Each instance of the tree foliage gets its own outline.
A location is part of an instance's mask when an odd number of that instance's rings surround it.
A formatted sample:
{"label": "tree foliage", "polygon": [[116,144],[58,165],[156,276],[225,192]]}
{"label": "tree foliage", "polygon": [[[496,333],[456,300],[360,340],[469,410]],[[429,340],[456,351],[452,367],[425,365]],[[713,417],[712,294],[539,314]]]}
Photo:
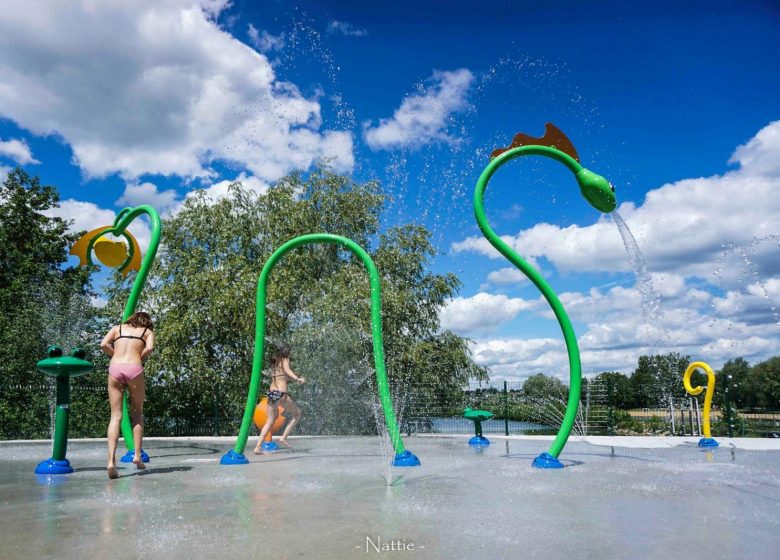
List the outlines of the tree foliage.
{"label": "tree foliage", "polygon": [[20,167],[10,172],[0,188],[0,339],[3,343],[0,347],[0,437],[39,437],[49,435],[49,405],[40,388],[51,382],[35,369],[35,363],[44,357],[47,345],[58,344],[68,351],[78,345],[90,348],[95,326],[87,271],[63,266],[67,259],[67,250],[77,236],[68,232],[68,221],[47,214],[57,205],[59,197],[55,187],[41,185],[39,179],[28,174]]}
{"label": "tree foliage", "polygon": [[[411,380],[433,382],[442,387],[460,387],[471,378],[486,378],[486,372],[471,360],[465,340],[449,332],[439,333],[438,312],[446,300],[455,294],[461,285],[453,274],[433,274],[427,269],[434,250],[427,230],[412,224],[377,233],[384,198],[375,182],[359,184],[321,168],[307,176],[296,174],[286,177],[266,193],[257,194],[234,183],[226,196],[214,202],[201,192],[188,197],[179,213],[163,222],[163,245],[140,304],[156,318],[157,350],[148,363],[149,415],[169,424],[201,423],[204,417],[216,417],[225,433],[232,433],[243,409],[251,368],[255,326],[255,292],[261,268],[273,251],[292,238],[305,233],[326,232],[349,237],[369,251],[382,277],[382,317],[388,375],[396,393]],[[313,409],[303,420],[307,431],[365,433],[377,429],[372,412],[377,407],[370,321],[370,295],[368,277],[362,262],[340,246],[329,244],[303,246],[288,253],[275,267],[268,282],[267,342],[288,341],[293,347],[292,366],[312,383],[291,389]],[[120,309],[129,280],[116,284],[111,305]]]}

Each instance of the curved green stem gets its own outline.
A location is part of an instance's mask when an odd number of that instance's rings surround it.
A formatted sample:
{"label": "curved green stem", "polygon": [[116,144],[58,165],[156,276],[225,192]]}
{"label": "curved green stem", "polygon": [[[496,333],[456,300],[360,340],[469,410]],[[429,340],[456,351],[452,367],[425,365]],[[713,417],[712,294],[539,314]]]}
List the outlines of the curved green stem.
{"label": "curved green stem", "polygon": [[[159,246],[161,233],[161,224],[159,215],[154,207],[147,205],[142,205],[132,208],[125,208],[118,213],[112,227],[101,232],[89,241],[86,252],[88,264],[92,264],[91,253],[96,240],[109,233],[124,236],[128,241],[128,256],[123,265],[119,267],[120,271],[129,264],[134,254],[135,248],[125,231],[129,224],[142,214],[146,214],[149,218],[151,223],[151,237],[149,246],[135,279],[123,313],[122,322],[126,321],[135,311],[138,299],[144,287]],[[123,400],[123,416],[121,424],[121,431],[128,451],[134,451],[134,446],[132,428],[128,406],[127,392]]]}
{"label": "curved green stem", "polygon": [[581,365],[577,339],[570,321],[557,295],[537,271],[524,260],[491,229],[485,214],[483,199],[488,182],[494,173],[500,166],[517,157],[528,155],[539,155],[552,158],[564,164],[576,175],[584,169],[576,160],[556,149],[543,146],[522,146],[505,152],[491,161],[485,169],[478,180],[473,199],[474,213],[480,229],[489,242],[504,256],[526,275],[541,292],[553,310],[561,328],[568,352],[570,375],[570,390],[566,409],[561,426],[548,452],[557,458],[565,445],[574,424],[579,404],[581,388]]}
{"label": "curved green stem", "polygon": [[396,454],[404,453],[404,447],[392,405],[386,371],[382,336],[381,313],[381,286],[379,274],[371,258],[366,251],[351,239],[331,234],[317,233],[299,236],[285,243],[274,252],[265,264],[258,279],[256,302],[256,325],[253,364],[246,405],[238,438],[234,448],[234,453],[243,454],[247,442],[259,388],[263,361],[266,320],[265,315],[267,282],[271,271],[284,254],[296,247],[311,243],[329,243],[342,245],[359,257],[364,264],[369,275],[371,302],[372,340],[378,390],[390,439]]}

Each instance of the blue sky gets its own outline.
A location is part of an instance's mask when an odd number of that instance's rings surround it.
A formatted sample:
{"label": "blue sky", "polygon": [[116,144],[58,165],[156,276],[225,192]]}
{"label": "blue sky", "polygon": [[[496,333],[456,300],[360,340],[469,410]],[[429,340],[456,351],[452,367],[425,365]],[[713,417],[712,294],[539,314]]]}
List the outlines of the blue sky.
{"label": "blue sky", "polygon": [[559,332],[539,296],[480,240],[470,209],[471,192],[492,148],[508,144],[517,131],[540,136],[550,120],[571,137],[585,166],[609,178],[617,188],[620,209],[644,253],[659,307],[643,317],[641,294],[615,225],[583,201],[571,176],[550,161],[516,161],[498,173],[485,200],[493,227],[542,270],[569,309],[579,336],[585,371],[631,370],[641,352],[674,350],[717,364],[740,355],[754,361],[777,354],[780,283],[777,230],[780,207],[780,100],[780,9],[772,2],[559,2],[553,6],[523,2],[353,2],[256,2],[213,0],[172,0],[103,4],[9,1],[0,29],[0,171],[19,163],[62,191],[62,214],[80,229],[104,224],[123,205],[149,202],[171,213],[191,189],[208,189],[216,197],[235,178],[262,192],[291,169],[307,169],[321,157],[360,180],[379,178],[396,200],[382,219],[385,226],[415,220],[428,226],[441,253],[433,269],[459,273],[465,288],[442,312],[442,325],[471,338],[476,358],[490,367],[494,378],[518,379],[540,370],[566,378],[566,363]]}

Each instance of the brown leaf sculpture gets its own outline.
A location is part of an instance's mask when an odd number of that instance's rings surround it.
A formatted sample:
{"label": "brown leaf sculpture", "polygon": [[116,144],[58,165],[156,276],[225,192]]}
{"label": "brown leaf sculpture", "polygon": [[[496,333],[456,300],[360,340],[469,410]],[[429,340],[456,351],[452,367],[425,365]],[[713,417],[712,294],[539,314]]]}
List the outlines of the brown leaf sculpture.
{"label": "brown leaf sculpture", "polygon": [[492,159],[509,150],[520,146],[535,145],[553,147],[570,156],[574,159],[579,162],[579,158],[576,150],[573,144],[565,134],[553,124],[548,122],[545,126],[545,134],[540,138],[533,137],[523,133],[516,134],[510,146],[494,150],[491,154]]}

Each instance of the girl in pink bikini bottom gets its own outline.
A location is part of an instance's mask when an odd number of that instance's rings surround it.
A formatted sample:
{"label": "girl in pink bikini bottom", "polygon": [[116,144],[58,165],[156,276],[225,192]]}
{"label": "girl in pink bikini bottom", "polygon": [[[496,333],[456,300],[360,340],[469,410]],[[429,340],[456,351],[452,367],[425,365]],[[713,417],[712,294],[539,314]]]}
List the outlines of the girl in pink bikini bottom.
{"label": "girl in pink bikini bottom", "polygon": [[109,367],[109,374],[116,380],[121,383],[127,384],[128,383],[143,373],[143,366],[139,364],[119,363],[121,364],[111,364]]}

